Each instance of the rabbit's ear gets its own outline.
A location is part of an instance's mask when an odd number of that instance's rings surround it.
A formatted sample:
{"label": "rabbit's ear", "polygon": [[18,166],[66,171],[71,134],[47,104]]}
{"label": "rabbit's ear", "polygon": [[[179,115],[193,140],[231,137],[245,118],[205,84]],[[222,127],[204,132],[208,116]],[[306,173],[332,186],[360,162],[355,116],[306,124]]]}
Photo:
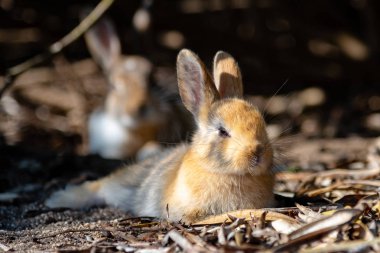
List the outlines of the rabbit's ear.
{"label": "rabbit's ear", "polygon": [[114,65],[119,58],[121,53],[121,48],[119,39],[117,35],[114,27],[111,21],[106,18],[103,18],[97,22],[90,30],[85,33],[85,38],[87,46],[92,56],[95,60],[105,71],[109,71]]}
{"label": "rabbit's ear", "polygon": [[213,82],[206,68],[203,63],[196,54],[191,51],[187,49],[182,49],[177,58],[177,74],[179,90],[180,95],[185,106],[195,117],[197,120],[203,110],[207,110],[213,102],[219,99],[219,95]]}
{"label": "rabbit's ear", "polygon": [[243,87],[241,74],[240,69],[237,63],[233,57],[227,53],[222,51],[218,51],[214,57],[213,70],[214,80],[217,90],[218,88],[219,93],[222,98],[229,97],[237,97],[239,98],[243,96]]}

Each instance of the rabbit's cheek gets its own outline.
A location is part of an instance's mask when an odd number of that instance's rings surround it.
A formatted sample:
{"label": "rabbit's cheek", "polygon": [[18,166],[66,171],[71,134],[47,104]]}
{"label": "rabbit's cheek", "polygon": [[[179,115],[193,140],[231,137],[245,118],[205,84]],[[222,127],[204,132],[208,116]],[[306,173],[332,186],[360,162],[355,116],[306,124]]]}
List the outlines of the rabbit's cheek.
{"label": "rabbit's cheek", "polygon": [[234,165],[239,155],[238,153],[239,150],[237,146],[232,142],[228,140],[223,140],[220,144],[220,152],[222,152],[226,160],[233,161]]}
{"label": "rabbit's cheek", "polygon": [[151,140],[155,140],[157,138],[157,134],[159,130],[159,125],[153,124],[149,124],[149,122],[145,122],[145,124],[143,123],[139,125],[138,130],[137,128],[135,132],[140,136],[141,140],[142,139],[146,142]]}
{"label": "rabbit's cheek", "polygon": [[257,167],[262,164],[262,156],[258,155],[257,155],[250,150],[252,149],[246,148],[242,148],[241,146],[235,145],[228,145],[230,146],[225,149],[225,154],[226,158],[230,161],[233,166],[232,169],[235,173],[240,174],[245,174],[253,171]]}
{"label": "rabbit's cheek", "polygon": [[135,119],[129,115],[123,114],[125,115],[120,116],[120,119],[119,119],[121,123],[124,127],[132,129],[136,128],[138,124],[137,123]]}
{"label": "rabbit's cheek", "polygon": [[272,168],[273,156],[272,152],[273,151],[269,150],[268,151],[262,154],[259,161],[252,170],[255,174],[259,174],[266,173]]}

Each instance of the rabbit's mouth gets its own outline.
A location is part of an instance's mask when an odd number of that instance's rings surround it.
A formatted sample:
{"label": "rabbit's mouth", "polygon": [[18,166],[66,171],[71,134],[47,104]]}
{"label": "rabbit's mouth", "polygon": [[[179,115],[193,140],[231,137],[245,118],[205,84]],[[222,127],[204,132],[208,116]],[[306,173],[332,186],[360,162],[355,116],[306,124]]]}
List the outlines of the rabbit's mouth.
{"label": "rabbit's mouth", "polygon": [[251,166],[253,167],[257,167],[262,161],[262,159],[264,155],[264,150],[261,144],[260,144],[256,146],[255,150],[248,155],[248,159]]}
{"label": "rabbit's mouth", "polygon": [[254,155],[250,157],[249,162],[248,170],[250,174],[255,175],[259,175],[263,173],[267,173],[269,167],[270,169],[272,161],[271,154],[269,153],[264,153],[259,155]]}
{"label": "rabbit's mouth", "polygon": [[233,159],[234,169],[237,173],[244,174],[248,173],[252,175],[259,175],[265,172],[269,166],[272,160],[270,151],[265,151],[264,149],[257,147],[254,151],[244,152],[236,156],[237,158]]}
{"label": "rabbit's mouth", "polygon": [[262,160],[261,155],[253,155],[250,159],[251,165],[253,168],[257,167],[261,162]]}

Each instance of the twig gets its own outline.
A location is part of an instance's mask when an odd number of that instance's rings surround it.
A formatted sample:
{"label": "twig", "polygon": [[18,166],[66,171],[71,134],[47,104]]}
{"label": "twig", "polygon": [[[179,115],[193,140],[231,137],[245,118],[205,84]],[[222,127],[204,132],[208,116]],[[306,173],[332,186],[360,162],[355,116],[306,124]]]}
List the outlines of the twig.
{"label": "twig", "polygon": [[267,212],[265,218],[267,221],[271,221],[279,219],[282,219],[287,221],[293,224],[298,224],[298,221],[288,216],[281,213],[271,211],[264,209],[248,209],[244,210],[238,210],[214,216],[209,217],[203,220],[199,221],[192,225],[204,225],[219,224],[229,219],[229,215],[231,215],[238,218],[243,218],[247,220],[251,220],[252,215],[259,217],[265,212]]}
{"label": "twig", "polygon": [[343,182],[347,184],[360,185],[372,187],[380,187],[380,181],[378,180],[344,180]]}
{"label": "twig", "polygon": [[0,92],[0,98],[4,93],[12,84],[15,78],[22,73],[38,64],[42,63],[53,55],[60,52],[67,46],[76,40],[94,24],[112,4],[115,0],[102,0],[92,11],[89,15],[80,22],[78,26],[65,36],[51,45],[49,47],[46,52],[37,55],[19,64],[8,69],[6,72],[4,80],[4,84]]}
{"label": "twig", "polygon": [[380,168],[375,168],[371,169],[352,170],[342,169],[337,169],[319,172],[312,175],[310,176],[318,178],[331,177],[352,177],[356,179],[361,179],[376,176],[380,173]]}
{"label": "twig", "polygon": [[287,236],[291,239],[287,243],[281,244],[276,247],[272,249],[272,252],[280,252],[289,251],[291,252],[296,251],[297,248],[302,245],[309,242],[315,241],[329,233],[340,228],[345,225],[351,223],[357,219],[362,213],[362,211],[357,209],[343,209],[336,211],[333,215],[326,217],[322,218],[313,222],[307,224],[294,231]]}
{"label": "twig", "polygon": [[[354,180],[367,179],[376,176],[380,173],[380,167],[375,167],[377,168],[369,169],[354,170],[340,169],[335,169],[326,171],[322,171],[317,173],[310,174],[309,176],[306,175],[303,181],[300,186],[298,186],[299,190],[297,191],[297,195],[299,196],[303,195],[307,192],[310,191],[304,186],[310,183],[317,178],[320,180],[323,178],[339,178],[350,177],[354,179]],[[336,185],[326,187],[328,192],[329,191],[331,190],[329,188],[333,189],[337,185],[335,184]],[[317,190],[321,190],[323,189],[319,189]]]}
{"label": "twig", "polygon": [[301,194],[305,195],[309,197],[315,197],[322,194],[326,193],[330,193],[335,190],[339,188],[341,190],[357,189],[358,190],[362,189],[364,187],[373,187],[377,188],[380,187],[380,182],[377,180],[348,180],[344,180],[331,185],[317,189],[304,192]]}
{"label": "twig", "polygon": [[338,243],[326,244],[321,247],[322,246],[319,246],[312,248],[301,249],[300,252],[305,253],[318,253],[339,252],[343,252],[349,251],[353,252],[358,251],[363,251],[365,248],[380,244],[380,238],[378,237],[371,240],[363,240],[347,241],[343,241]]}
{"label": "twig", "polygon": [[4,252],[7,252],[11,250],[11,248],[0,242],[0,250]]}
{"label": "twig", "polygon": [[171,239],[185,251],[183,252],[193,252],[194,248],[190,242],[189,240],[184,237],[178,232],[176,230],[172,230],[165,236]]}

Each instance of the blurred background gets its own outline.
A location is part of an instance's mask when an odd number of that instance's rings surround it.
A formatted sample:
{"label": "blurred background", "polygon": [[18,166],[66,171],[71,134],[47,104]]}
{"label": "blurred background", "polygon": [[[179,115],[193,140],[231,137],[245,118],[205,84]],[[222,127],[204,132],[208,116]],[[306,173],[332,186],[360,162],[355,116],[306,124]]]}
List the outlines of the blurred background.
{"label": "blurred background", "polygon": [[[366,137],[379,136],[380,129],[380,2],[373,0],[316,0],[195,0],[125,1],[117,0],[106,14],[114,21],[121,40],[124,53],[143,55],[155,64],[153,78],[156,84],[169,90],[176,90],[175,57],[181,48],[190,48],[200,56],[210,68],[215,51],[224,50],[233,55],[239,63],[242,70],[246,96],[263,111],[268,122],[270,134],[274,137],[285,135],[301,135],[306,138],[326,138],[355,136]],[[28,149],[79,154],[86,154],[86,124],[88,115],[96,106],[101,105],[108,88],[102,72],[91,59],[82,37],[49,60],[19,76],[12,87],[1,99],[0,116],[0,133],[3,144],[21,146]],[[8,68],[44,51],[51,44],[70,32],[79,22],[79,12],[85,5],[95,6],[99,1],[58,0],[54,1],[0,0],[0,69],[2,76]]]}
{"label": "blurred background", "polygon": [[[364,183],[354,187],[347,181],[349,191],[342,191],[340,187],[345,183],[345,172],[335,174],[305,181],[311,173],[339,168],[357,170],[347,178],[363,173],[365,179],[372,178],[364,171],[370,168],[370,161],[379,161],[380,145],[368,148],[370,142],[380,134],[380,0],[127,0],[116,0],[106,14],[114,23],[125,55],[144,55],[155,67],[151,77],[153,85],[175,96],[177,89],[175,66],[176,57],[180,49],[188,48],[196,52],[210,69],[214,54],[219,50],[227,51],[235,57],[241,67],[246,97],[260,108],[266,119],[269,133],[275,143],[275,170],[286,172],[277,174],[276,192],[297,193],[324,189],[323,199],[329,201],[350,193],[335,203],[350,203],[375,192]],[[110,87],[101,69],[92,59],[84,39],[80,38],[58,54],[18,76],[11,87],[0,99],[0,229],[15,230],[31,228],[29,237],[12,234],[1,242],[9,246],[20,239],[25,247],[25,242],[41,243],[36,236],[51,225],[75,227],[79,219],[85,224],[92,220],[121,218],[121,214],[98,211],[83,212],[64,210],[53,212],[42,205],[47,196],[68,184],[74,184],[97,178],[133,160],[105,159],[96,155],[88,155],[88,137],[87,124],[90,113],[103,104]],[[4,75],[9,68],[46,51],[49,46],[70,32],[80,21],[78,16],[84,7],[97,5],[101,0],[0,0],[0,89],[4,83]],[[307,199],[297,203],[318,206],[321,199],[318,195],[317,200]],[[75,245],[80,242],[75,235]]]}

